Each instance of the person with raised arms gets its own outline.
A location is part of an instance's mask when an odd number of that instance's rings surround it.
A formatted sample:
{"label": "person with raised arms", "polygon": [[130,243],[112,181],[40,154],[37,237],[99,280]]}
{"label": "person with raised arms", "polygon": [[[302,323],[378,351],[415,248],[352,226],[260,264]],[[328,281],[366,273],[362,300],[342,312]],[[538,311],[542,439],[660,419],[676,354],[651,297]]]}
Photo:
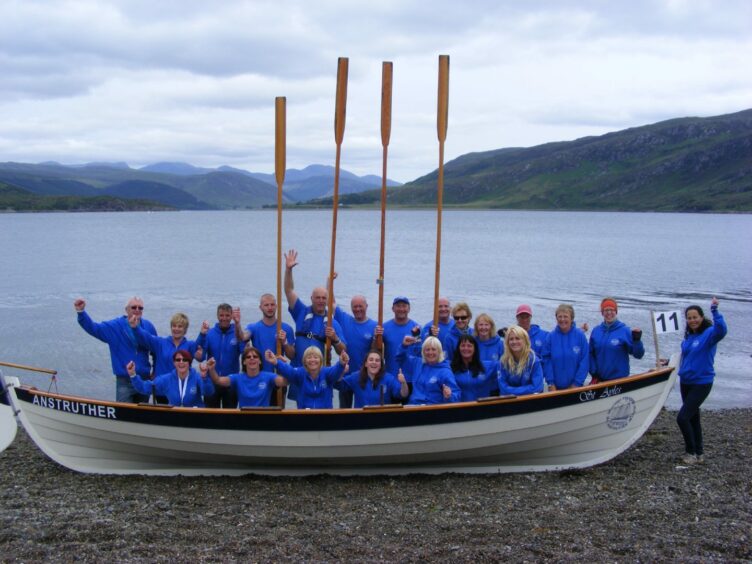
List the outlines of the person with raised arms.
{"label": "person with raised arms", "polygon": [[589,370],[592,378],[591,383],[606,381],[629,376],[630,372],[629,357],[631,355],[638,359],[644,358],[645,350],[641,340],[642,332],[639,328],[632,329],[617,319],[618,306],[614,298],[609,297],[602,300],[600,307],[603,318],[603,322],[594,328],[589,340]]}
{"label": "person with raised arms", "polygon": [[685,445],[685,453],[682,460],[685,464],[704,462],[704,449],[700,415],[700,407],[711,391],[715,375],[714,360],[718,343],[725,337],[728,331],[727,324],[718,309],[719,301],[713,296],[711,303],[712,321],[706,317],[700,305],[692,305],[686,308],[685,313],[686,327],[684,339],[681,344],[681,360],[678,372],[682,401],[682,405],[677,416],[677,423],[682,433]]}
{"label": "person with raised arms", "polygon": [[144,380],[136,372],[136,365],[132,360],[126,367],[133,386],[136,390],[148,397],[151,393],[166,397],[170,405],[181,407],[205,407],[204,398],[214,393],[214,387],[211,380],[207,376],[207,370],[206,365],[202,363],[199,367],[199,372],[191,367],[192,357],[191,353],[185,350],[177,350],[173,356],[173,363],[174,367],[170,372],[159,375],[152,380]]}
{"label": "person with raised arms", "polygon": [[421,328],[419,324],[409,318],[410,308],[411,308],[410,301],[406,296],[396,296],[393,300],[392,310],[394,318],[385,322],[383,328],[377,326],[375,330],[377,336],[381,334],[383,337],[385,364],[386,371],[395,375],[400,367],[396,357],[400,352],[404,338],[409,335],[413,337],[413,344],[419,342],[419,337]]}
{"label": "person with raised arms", "polygon": [[132,314],[129,317],[129,323],[140,345],[146,346],[155,356],[154,374],[162,374],[172,370],[174,353],[178,350],[188,350],[194,359],[201,361],[201,348],[196,341],[187,339],[186,335],[189,324],[189,318],[183,313],[178,312],[170,319],[171,332],[170,336],[160,337],[147,332],[139,325],[137,316]]}
{"label": "person with raised arms", "polygon": [[473,335],[464,334],[460,336],[455,353],[450,364],[455,380],[461,391],[461,401],[472,401],[493,395],[498,395],[498,361],[481,361],[477,341]]}
{"label": "person with raised arms", "polygon": [[150,378],[152,372],[148,348],[139,344],[128,320],[129,315],[134,315],[143,330],[153,335],[158,333],[151,322],[143,318],[144,304],[142,299],[134,296],[125,304],[125,315],[108,321],[94,322],[85,310],[86,302],[82,297],[75,300],[74,305],[79,325],[90,335],[109,345],[112,370],[116,378],[116,401],[134,403],[146,402],[150,398],[141,394],[134,389],[126,367],[130,362],[134,362],[135,371],[144,379]]}
{"label": "person with raised arms", "polygon": [[339,361],[333,366],[327,367],[323,366],[324,359],[321,350],[315,346],[310,346],[303,352],[302,367],[294,367],[278,357],[270,350],[265,351],[265,357],[268,362],[276,366],[279,374],[291,384],[296,383],[298,387],[297,406],[301,409],[333,409],[333,385],[342,377],[349,359],[346,351],[342,350],[339,356]]}
{"label": "person with raised arms", "polygon": [[[233,309],[231,305],[226,303],[220,303],[217,308],[217,323],[210,329],[208,320],[203,322],[201,332],[197,340],[198,345],[202,348],[207,358],[215,358],[217,372],[223,376],[239,372],[239,358],[243,348],[243,334],[240,325],[240,314],[239,309]],[[234,409],[237,405],[237,398],[231,388],[222,387],[216,390],[216,394],[206,400],[207,406]]]}
{"label": "person with raised arms", "polygon": [[478,347],[480,359],[482,361],[489,361],[498,362],[503,354],[504,348],[502,339],[497,333],[494,320],[487,313],[481,313],[476,319],[474,326],[475,335]]}
{"label": "person with raised arms", "polygon": [[397,359],[406,376],[407,381],[413,386],[407,403],[414,405],[447,403],[460,401],[461,393],[448,362],[444,358],[441,342],[435,337],[431,336],[426,338],[422,343],[420,356],[413,355],[411,349],[418,339],[410,335],[405,335]]}
{"label": "person with raised arms", "polygon": [[212,358],[208,359],[206,364],[211,378],[215,386],[229,387],[233,389],[238,399],[238,407],[250,407],[267,406],[271,404],[272,393],[276,386],[282,387],[286,384],[286,380],[270,371],[261,371],[261,361],[262,355],[259,349],[249,344],[245,349],[242,356],[243,372],[226,376],[220,376],[216,371],[216,361]]}
{"label": "person with raised arms", "polygon": [[505,332],[504,351],[500,364],[498,380],[499,390],[502,395],[511,395],[520,396],[543,392],[543,376],[542,363],[532,348],[528,334],[521,326],[513,325]]}
{"label": "person with raised arms", "polygon": [[379,405],[388,404],[406,398],[409,394],[409,388],[405,376],[401,371],[395,376],[385,371],[384,357],[379,350],[371,350],[367,354],[359,371],[351,372],[336,383],[334,387],[341,391],[344,387],[354,395],[354,408],[361,408],[367,405]]}
{"label": "person with raised arms", "polygon": [[589,365],[588,342],[585,333],[574,325],[574,308],[568,304],[561,304],[556,310],[557,327],[549,333],[543,348],[544,375],[549,391],[578,387],[583,385],[588,374]]}

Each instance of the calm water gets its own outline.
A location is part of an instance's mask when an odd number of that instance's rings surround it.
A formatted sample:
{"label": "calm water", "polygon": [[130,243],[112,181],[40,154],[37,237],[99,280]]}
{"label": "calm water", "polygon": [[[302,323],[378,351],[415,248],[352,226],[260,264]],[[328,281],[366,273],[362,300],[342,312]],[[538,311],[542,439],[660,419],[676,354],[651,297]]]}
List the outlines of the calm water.
{"label": "calm water", "polygon": [[[600,323],[599,304],[602,296],[614,295],[620,303],[619,317],[628,324],[643,327],[647,352],[643,361],[632,361],[633,370],[650,368],[655,361],[649,310],[675,310],[695,302],[707,307],[712,296],[717,295],[731,331],[718,348],[716,384],[706,405],[714,407],[752,406],[752,328],[748,324],[752,310],[752,215],[723,215],[475,211],[445,211],[440,292],[454,301],[467,300],[475,315],[486,310],[500,326],[511,324],[518,303],[531,303],[535,321],[548,330],[554,325],[554,310],[561,301],[575,304],[577,322]],[[216,304],[225,301],[242,308],[244,323],[258,319],[258,296],[276,288],[276,212],[247,211],[239,212],[208,212],[93,214],[0,214],[1,273],[0,280],[0,360],[58,369],[60,391],[111,399],[115,391],[106,345],[86,335],[77,325],[72,301],[82,295],[94,320],[105,320],[120,314],[127,299],[136,293],[146,300],[145,317],[153,321],[161,335],[169,332],[169,316],[180,310],[191,318],[190,336],[195,336],[202,319],[214,319]],[[435,211],[393,211],[387,216],[386,319],[390,317],[391,296],[404,293],[412,299],[412,318],[423,323],[432,317],[435,260]],[[344,305],[354,293],[364,293],[369,299],[371,316],[376,318],[380,215],[378,211],[340,211],[338,225],[336,294]],[[292,211],[284,214],[283,247],[298,249],[300,264],[295,270],[296,289],[307,298],[313,286],[324,284],[329,269],[331,211]],[[680,333],[660,337],[661,357],[679,349]],[[22,374],[24,379],[46,389],[48,378]],[[668,405],[679,405],[673,392]]]}

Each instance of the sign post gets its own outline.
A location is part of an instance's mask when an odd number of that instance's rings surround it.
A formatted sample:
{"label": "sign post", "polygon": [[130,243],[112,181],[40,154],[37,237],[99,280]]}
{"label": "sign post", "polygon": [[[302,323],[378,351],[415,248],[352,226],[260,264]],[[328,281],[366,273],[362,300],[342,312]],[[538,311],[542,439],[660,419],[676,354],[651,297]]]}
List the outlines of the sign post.
{"label": "sign post", "polygon": [[653,330],[654,343],[656,356],[656,367],[660,367],[660,360],[658,340],[658,334],[674,333],[680,331],[680,326],[679,321],[681,317],[681,311],[656,312],[651,310],[651,319]]}

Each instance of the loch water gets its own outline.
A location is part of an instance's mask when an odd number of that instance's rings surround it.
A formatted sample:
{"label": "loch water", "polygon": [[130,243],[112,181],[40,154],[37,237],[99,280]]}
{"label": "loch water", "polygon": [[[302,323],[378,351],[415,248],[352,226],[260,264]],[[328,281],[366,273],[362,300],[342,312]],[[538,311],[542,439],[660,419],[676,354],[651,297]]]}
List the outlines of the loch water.
{"label": "loch water", "polygon": [[[441,294],[469,304],[474,315],[487,311],[500,327],[513,323],[516,305],[527,302],[534,309],[534,322],[549,330],[554,326],[554,311],[559,303],[572,303],[578,324],[588,322],[592,328],[601,321],[598,304],[605,295],[618,300],[620,320],[643,329],[647,355],[640,361],[632,360],[632,372],[648,369],[656,363],[650,311],[676,311],[696,302],[708,311],[711,298],[717,295],[730,332],[717,348],[715,386],[705,405],[712,408],[750,407],[752,398],[752,215],[444,210],[440,278]],[[256,210],[200,212],[0,214],[0,360],[58,369],[57,386],[61,392],[110,399],[115,395],[107,346],[84,333],[77,323],[72,301],[79,296],[87,299],[87,310],[96,321],[118,317],[130,296],[139,295],[146,301],[144,316],[153,322],[162,336],[168,334],[171,314],[182,310],[191,320],[188,336],[194,338],[204,318],[214,322],[217,303],[225,302],[241,307],[244,324],[259,319],[258,298],[264,292],[276,292],[276,212]],[[387,213],[384,319],[391,317],[391,299],[396,295],[408,295],[412,305],[411,318],[422,323],[431,318],[436,267],[436,212],[432,210],[395,210]],[[377,319],[380,233],[379,210],[340,210],[338,215],[335,295],[345,307],[353,294],[363,293],[369,300],[369,315]],[[313,286],[323,285],[329,272],[332,219],[331,210],[286,210],[283,217],[283,247],[298,249],[300,263],[294,270],[296,290],[307,301]],[[659,335],[660,357],[678,351],[682,332]],[[5,370],[45,390],[49,384],[48,376]],[[676,389],[667,401],[670,408],[680,405]]]}

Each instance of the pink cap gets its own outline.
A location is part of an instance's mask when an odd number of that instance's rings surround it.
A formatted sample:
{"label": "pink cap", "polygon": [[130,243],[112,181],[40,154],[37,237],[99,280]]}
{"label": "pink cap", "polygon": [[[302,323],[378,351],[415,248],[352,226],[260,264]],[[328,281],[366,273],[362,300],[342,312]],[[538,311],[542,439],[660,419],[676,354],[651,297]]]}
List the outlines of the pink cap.
{"label": "pink cap", "polygon": [[527,314],[531,316],[532,316],[532,310],[530,306],[526,304],[519,305],[516,311],[516,316],[517,316],[521,314]]}

